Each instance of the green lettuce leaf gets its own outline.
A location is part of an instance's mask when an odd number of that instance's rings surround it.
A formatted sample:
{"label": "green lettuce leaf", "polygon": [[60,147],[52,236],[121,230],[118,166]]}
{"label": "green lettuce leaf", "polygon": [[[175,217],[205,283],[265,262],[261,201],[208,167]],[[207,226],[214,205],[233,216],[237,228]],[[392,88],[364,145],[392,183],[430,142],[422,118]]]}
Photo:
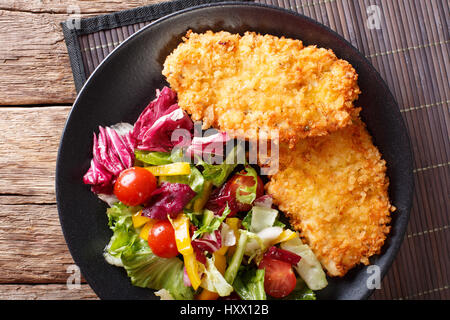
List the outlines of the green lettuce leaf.
{"label": "green lettuce leaf", "polygon": [[252,217],[252,211],[250,210],[247,214],[242,220],[241,224],[246,230],[250,230],[251,223]]}
{"label": "green lettuce leaf", "polygon": [[306,284],[301,278],[297,278],[297,282],[296,286],[292,292],[287,296],[282,299],[285,300],[316,300],[316,296],[314,292],[310,289],[308,288]]}
{"label": "green lettuce leaf", "polygon": [[248,232],[240,229],[239,232],[240,233],[239,240],[234,253],[225,272],[224,277],[228,283],[233,283],[236,277],[240,267],[242,263],[242,261],[245,251],[248,239]]}
{"label": "green lettuce leaf", "polygon": [[210,258],[207,258],[207,260],[205,272],[205,276],[202,281],[201,286],[209,291],[218,293],[221,297],[230,295],[233,290],[233,286],[230,285],[225,279],[215,266],[214,261],[214,257]]}
{"label": "green lettuce leaf", "polygon": [[264,288],[264,281],[265,269],[256,269],[254,268],[247,270],[245,268],[241,268],[238,274],[233,283],[233,287],[237,294],[244,300],[266,300],[266,294]]}
{"label": "green lettuce leaf", "polygon": [[280,227],[284,229],[286,226],[286,224],[285,224],[278,219],[278,217],[277,217],[274,222],[273,225],[274,226]]}
{"label": "green lettuce leaf", "polygon": [[147,165],[163,165],[183,161],[183,156],[182,149],[173,149],[172,152],[161,152],[151,151],[135,150],[135,158],[140,161]]}
{"label": "green lettuce leaf", "polygon": [[114,265],[124,267],[133,285],[157,290],[164,289],[168,290],[174,299],[193,299],[193,291],[191,287],[184,286],[183,277],[183,263],[180,259],[176,257],[168,259],[161,258],[153,254],[147,242],[139,237],[139,231],[133,227],[132,219],[132,215],[138,211],[141,207],[127,207],[121,203],[117,203],[107,210],[110,228],[114,232],[108,244],[105,249],[104,254],[106,261]]}
{"label": "green lettuce leaf", "polygon": [[191,287],[185,287],[183,280],[183,262],[177,257],[167,259],[158,257],[154,255],[145,240],[139,238],[134,244],[122,253],[122,261],[125,269],[133,285],[145,288],[151,288],[157,290],[164,289],[168,290],[172,297],[178,300],[192,300],[194,292]]}
{"label": "green lettuce leaf", "polygon": [[219,229],[220,226],[225,219],[231,211],[227,205],[222,214],[220,217],[214,215],[212,211],[205,209],[203,214],[203,218],[201,224],[197,230],[193,233],[192,239],[195,239],[201,235],[205,233],[209,233],[214,232],[214,231]]}
{"label": "green lettuce leaf", "polygon": [[143,208],[140,206],[131,207],[127,206],[120,202],[117,202],[107,209],[108,223],[109,227],[114,231],[114,229],[115,225],[118,220],[125,219],[126,217],[130,217],[137,212]]}
{"label": "green lettuce leaf", "polygon": [[204,178],[212,182],[215,187],[221,187],[225,182],[229,176],[237,166],[239,163],[239,153],[243,150],[242,145],[238,144],[230,151],[225,160],[222,164],[210,164],[200,159],[197,159],[198,163],[196,164],[203,167],[202,173]]}
{"label": "green lettuce leaf", "polygon": [[182,210],[184,211],[184,212],[188,217],[191,223],[198,228],[199,227],[203,224],[202,223],[201,219],[200,219],[203,215],[193,211],[192,209],[188,209],[186,208]]}
{"label": "green lettuce leaf", "polygon": [[132,245],[138,236],[133,226],[131,216],[142,208],[140,207],[129,207],[119,202],[107,209],[108,223],[110,229],[114,232],[109,242],[104,251],[104,256],[108,263],[118,266],[123,266],[121,259],[122,253]]}
{"label": "green lettuce leaf", "polygon": [[[256,170],[252,167],[250,166],[246,166],[245,169],[245,173],[237,173],[238,175],[245,176],[249,176],[253,178],[255,183],[251,186],[239,187],[236,191],[236,198],[238,202],[246,204],[252,204],[253,202],[256,198],[256,192],[258,183]],[[243,192],[244,194],[240,193]]]}

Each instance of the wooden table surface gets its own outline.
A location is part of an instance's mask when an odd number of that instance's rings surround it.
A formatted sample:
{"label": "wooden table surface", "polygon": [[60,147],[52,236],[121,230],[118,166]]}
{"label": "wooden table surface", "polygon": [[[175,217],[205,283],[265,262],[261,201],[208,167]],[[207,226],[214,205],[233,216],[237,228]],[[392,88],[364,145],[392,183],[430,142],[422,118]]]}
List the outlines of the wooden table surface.
{"label": "wooden table surface", "polygon": [[80,12],[83,17],[137,7],[158,1],[137,1],[107,0],[85,1],[63,0],[0,0],[0,213],[0,299],[97,299],[96,295],[82,278],[80,285],[66,285],[73,282],[73,270],[74,264],[62,234],[57,211],[54,187],[56,155],[62,130],[76,94],[67,51],[60,24],[74,12]]}

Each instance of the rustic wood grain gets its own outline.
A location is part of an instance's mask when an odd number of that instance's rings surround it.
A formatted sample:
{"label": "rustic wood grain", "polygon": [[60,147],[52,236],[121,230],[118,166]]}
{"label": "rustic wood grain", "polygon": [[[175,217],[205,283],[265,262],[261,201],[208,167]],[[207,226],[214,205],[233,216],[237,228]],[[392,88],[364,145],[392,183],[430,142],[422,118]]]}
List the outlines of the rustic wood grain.
{"label": "rustic wood grain", "polygon": [[19,106],[25,107],[0,107],[0,179],[0,264],[2,268],[0,275],[0,299],[97,299],[96,295],[81,277],[81,287],[73,289],[67,288],[68,271],[74,264],[65,242],[59,222],[54,191],[54,176],[57,151],[61,133],[71,106],[57,106],[29,108],[30,105],[72,104],[76,95],[66,48],[59,22],[66,20],[74,12],[80,12],[82,17],[117,11],[156,2],[160,0],[140,1],[63,1],[51,0],[17,1],[3,0],[0,4],[0,105]]}
{"label": "rustic wood grain", "polygon": [[55,167],[57,152],[61,135],[70,107],[39,107],[37,108],[0,108],[0,149],[2,153],[0,160],[0,204],[50,204],[55,203],[54,185]]}
{"label": "rustic wood grain", "polygon": [[0,10],[0,105],[8,105],[66,103],[71,103],[75,97],[75,90],[66,48],[59,23],[65,18],[61,15],[41,14]]}
{"label": "rustic wood grain", "polygon": [[54,192],[54,176],[56,156],[61,133],[71,107],[53,107],[19,108],[0,108],[0,149],[2,153],[0,160],[0,263],[2,269],[0,276],[0,299],[92,299],[96,296],[82,278],[80,289],[69,290],[65,284],[71,274],[68,268],[74,265],[63,236],[58,216]]}
{"label": "rustic wood grain", "polygon": [[131,9],[140,6],[148,5],[154,3],[161,2],[161,0],[129,0],[125,1],[121,0],[97,0],[93,1],[79,0],[2,0],[0,4],[0,9],[5,10],[38,13],[42,13],[65,14],[69,12],[73,12],[73,9],[78,7],[82,13],[93,13],[98,14],[111,12],[115,12],[120,10]]}
{"label": "rustic wood grain", "polygon": [[106,13],[135,7],[160,1],[148,1],[59,1],[55,0],[45,1],[23,1],[2,0],[0,4],[0,105],[62,104],[68,104],[72,103],[76,95],[69,59],[60,24],[74,14],[79,12],[81,17]]}
{"label": "rustic wood grain", "polygon": [[0,285],[0,300],[82,300],[97,300],[98,298],[91,288],[86,284],[81,284],[79,288],[75,288],[69,289],[66,285],[60,284],[34,285]]}
{"label": "rustic wood grain", "polygon": [[0,263],[2,270],[0,274],[0,283],[65,283],[71,274],[68,268],[74,264],[64,239],[59,221],[56,205],[37,205],[33,204],[13,205],[2,205],[0,207]]}
{"label": "rustic wood grain", "polygon": [[0,224],[0,263],[3,271],[0,275],[0,283],[65,283],[68,276],[67,267],[73,263],[62,234],[55,203],[54,188],[54,175],[57,150],[61,133],[70,107],[42,107],[40,108],[0,108],[0,149],[3,153],[0,159]]}

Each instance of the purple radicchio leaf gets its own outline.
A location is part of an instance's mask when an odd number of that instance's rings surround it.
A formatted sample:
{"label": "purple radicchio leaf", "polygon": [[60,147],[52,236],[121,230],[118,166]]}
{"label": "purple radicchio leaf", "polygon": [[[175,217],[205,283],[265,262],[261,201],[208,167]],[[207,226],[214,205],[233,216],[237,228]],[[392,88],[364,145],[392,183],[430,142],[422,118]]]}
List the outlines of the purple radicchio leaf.
{"label": "purple radicchio leaf", "polygon": [[230,217],[234,216],[238,211],[237,201],[235,195],[232,194],[229,182],[228,182],[221,187],[214,190],[211,194],[205,206],[206,209],[210,210],[217,216],[221,216],[228,205],[230,212],[228,215]]}
{"label": "purple radicchio leaf", "polygon": [[186,150],[186,155],[191,156],[196,155],[200,156],[207,155],[217,155],[224,156],[224,144],[232,138],[225,132],[219,132],[212,135],[204,137],[198,137],[194,136],[191,144]]}
{"label": "purple radicchio leaf", "polygon": [[272,246],[265,252],[264,257],[267,257],[287,262],[293,265],[297,265],[300,260],[301,260],[301,256],[298,255],[290,251],[281,249],[274,246]]}
{"label": "purple radicchio leaf", "polygon": [[211,253],[212,253],[220,249],[222,245],[222,240],[221,233],[218,229],[213,232],[204,234],[202,238],[193,240],[192,242],[192,246],[202,252],[207,251]]}
{"label": "purple radicchio leaf", "polygon": [[[120,172],[132,166],[134,162],[134,152],[132,140],[130,136],[130,132],[122,129],[120,130],[121,134],[116,131],[114,127],[99,127],[98,137],[93,133],[93,158],[89,169],[86,173],[83,178],[84,183],[92,186],[91,189],[95,194],[112,194],[113,186]],[[126,127],[124,123],[122,127]],[[130,124],[128,128],[132,126]]]}
{"label": "purple radicchio leaf", "polygon": [[184,129],[190,141],[192,135],[193,127],[192,121],[189,117],[176,103],[176,93],[167,87],[164,87],[160,92],[157,98],[148,105],[141,114],[135,124],[133,129],[132,136],[136,144],[136,148],[140,150],[165,152],[169,151],[179,144],[181,140],[172,141],[172,135],[175,130],[180,129]]}
{"label": "purple radicchio leaf", "polygon": [[168,219],[168,216],[173,219],[177,216],[196,194],[187,184],[163,182],[160,187],[153,192],[150,200],[142,212],[142,215],[153,219],[164,220]]}
{"label": "purple radicchio leaf", "polygon": [[150,151],[168,152],[176,146],[180,147],[185,146],[189,143],[192,135],[193,124],[189,116],[177,105],[174,106],[168,110],[174,110],[160,118],[146,131],[141,140],[138,140],[137,149],[141,150]]}
{"label": "purple radicchio leaf", "polygon": [[94,159],[91,160],[91,165],[89,169],[83,177],[83,181],[85,184],[92,185],[91,189],[95,193],[104,193],[108,194],[112,192],[112,187],[110,182],[113,178],[112,174]]}
{"label": "purple radicchio leaf", "polygon": [[273,200],[272,196],[268,195],[264,195],[254,200],[253,205],[255,206],[259,206],[263,207],[272,208]]}

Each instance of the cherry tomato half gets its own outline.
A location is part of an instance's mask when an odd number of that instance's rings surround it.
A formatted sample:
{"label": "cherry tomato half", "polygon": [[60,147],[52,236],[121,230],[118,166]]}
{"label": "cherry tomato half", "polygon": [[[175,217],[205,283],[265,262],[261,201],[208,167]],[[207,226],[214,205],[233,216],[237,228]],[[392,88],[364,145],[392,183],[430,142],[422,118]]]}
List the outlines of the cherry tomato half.
{"label": "cherry tomato half", "polygon": [[267,294],[275,298],[281,298],[285,297],[291,293],[294,289],[296,285],[296,277],[292,269],[291,264],[283,261],[271,258],[265,257],[260,263],[258,267],[260,269],[265,269],[264,288]]}
{"label": "cherry tomato half", "polygon": [[140,167],[131,167],[121,172],[114,186],[114,193],[119,200],[126,205],[131,206],[135,206],[143,204],[149,200],[153,191],[156,189],[156,179],[152,173],[145,169]]}
{"label": "cherry tomato half", "polygon": [[177,256],[179,252],[176,246],[175,233],[174,229],[170,221],[166,220],[162,220],[154,224],[149,233],[148,240],[149,246],[154,254],[160,257],[165,258],[171,258]]}
{"label": "cherry tomato half", "polygon": [[[250,194],[242,190],[245,188],[254,186],[255,182],[254,178],[248,174],[247,176],[240,174],[236,174],[229,180],[229,187],[232,195],[235,197],[239,188],[239,194],[244,196]],[[256,198],[261,197],[264,193],[264,185],[260,177],[257,175]],[[237,211],[249,211],[252,206],[251,204],[243,203],[236,201],[237,205]],[[241,172],[244,173],[246,172]]]}

